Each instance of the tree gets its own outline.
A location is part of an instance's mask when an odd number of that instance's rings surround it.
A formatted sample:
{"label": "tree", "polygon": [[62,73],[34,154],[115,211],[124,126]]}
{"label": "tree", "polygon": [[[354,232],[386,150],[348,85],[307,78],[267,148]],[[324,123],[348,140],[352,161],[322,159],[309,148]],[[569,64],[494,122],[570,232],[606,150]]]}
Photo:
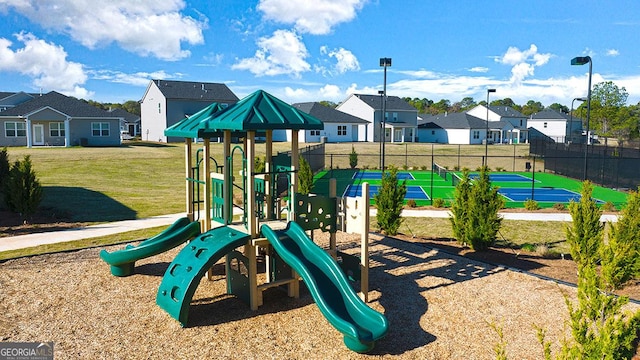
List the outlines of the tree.
{"label": "tree", "polygon": [[349,156],[349,162],[351,169],[353,169],[357,167],[358,161],[358,155],[353,146],[352,145],[352,150]]}
{"label": "tree", "polygon": [[529,100],[526,105],[522,106],[520,111],[523,115],[528,116],[541,111],[544,110],[544,106],[540,102],[532,100]]}
{"label": "tree", "polygon": [[25,220],[35,213],[42,199],[42,188],[32,167],[30,156],[26,155],[22,161],[16,160],[11,167],[8,180],[5,187],[5,202],[10,211],[16,212],[22,215],[23,219]]}
{"label": "tree", "polygon": [[557,111],[564,114],[569,114],[570,110],[567,106],[559,104],[560,103],[554,103],[550,105],[549,108]]}
{"label": "tree", "polygon": [[611,81],[607,81],[594,85],[591,97],[591,120],[590,127],[601,132],[604,135],[611,135],[612,130],[625,126],[624,121],[619,116],[619,112],[626,104],[628,93],[624,87],[620,88]]}
{"label": "tree", "polygon": [[489,172],[486,167],[483,167],[477,179],[472,184],[467,171],[463,172],[463,178],[456,187],[451,211],[453,215],[450,219],[454,235],[459,242],[466,244],[476,251],[486,250],[493,243],[500,228],[502,219],[498,216],[498,211],[504,206],[504,202],[500,196],[497,188],[491,188],[489,177]]}
{"label": "tree", "polygon": [[299,161],[299,166],[300,168],[298,173],[299,185],[298,189],[298,193],[305,195],[311,194],[314,185],[313,180],[313,173],[309,164],[301,155]]}
{"label": "tree", "polygon": [[624,283],[633,278],[640,276],[640,216],[640,186],[637,191],[633,191],[629,194],[626,207],[622,210],[618,220],[616,223],[611,224],[607,243],[603,244],[601,251],[601,270],[602,276],[606,290],[611,291],[620,288]]}
{"label": "tree", "polygon": [[10,169],[10,164],[8,156],[8,152],[6,147],[4,147],[0,152],[0,192],[3,192],[4,187],[8,180]]}
{"label": "tree", "polygon": [[319,103],[327,107],[334,108],[335,108],[339,105],[334,102],[325,100],[321,101]]}
{"label": "tree", "polygon": [[406,194],[406,180],[399,184],[397,173],[397,168],[390,166],[389,170],[384,172],[378,192],[374,197],[377,210],[376,217],[377,223],[380,229],[389,235],[396,235],[399,228],[402,222],[401,214],[404,202],[404,198]]}
{"label": "tree", "polygon": [[566,235],[572,257],[578,266],[579,275],[583,266],[591,264],[595,264],[598,260],[599,252],[603,237],[603,225],[599,222],[602,212],[598,207],[595,201],[592,197],[593,185],[588,181],[584,181],[582,185],[581,197],[579,202],[572,201],[569,205],[569,209],[572,219],[572,226],[566,228]]}

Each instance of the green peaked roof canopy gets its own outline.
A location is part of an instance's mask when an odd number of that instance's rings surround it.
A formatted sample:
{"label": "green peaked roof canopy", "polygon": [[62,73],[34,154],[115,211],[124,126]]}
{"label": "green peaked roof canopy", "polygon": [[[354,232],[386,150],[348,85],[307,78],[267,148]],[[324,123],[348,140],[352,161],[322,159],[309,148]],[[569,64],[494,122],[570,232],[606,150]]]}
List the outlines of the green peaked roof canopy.
{"label": "green peaked roof canopy", "polygon": [[[225,109],[217,111],[206,111],[209,107],[164,130],[166,136],[201,138],[220,136],[223,131],[228,130],[234,133],[245,133],[249,131],[282,130],[320,130],[325,127],[320,120],[282,101],[262,90],[258,90]],[[192,119],[198,117],[199,119]]]}

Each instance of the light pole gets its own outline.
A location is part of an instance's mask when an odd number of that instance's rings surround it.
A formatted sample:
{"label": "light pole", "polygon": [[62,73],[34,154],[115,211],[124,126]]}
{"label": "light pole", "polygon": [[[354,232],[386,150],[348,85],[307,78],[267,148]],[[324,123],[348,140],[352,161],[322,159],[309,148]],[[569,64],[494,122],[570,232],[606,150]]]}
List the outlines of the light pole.
{"label": "light pole", "polygon": [[[573,115],[572,117],[574,106],[574,102],[577,100],[581,102],[587,101],[587,99],[583,97],[579,97],[581,98],[574,98],[572,101],[571,106],[570,117],[568,133],[569,134],[569,138],[568,142],[571,143],[572,141],[572,134],[573,132],[572,127]],[[565,138],[565,142],[567,142],[567,141]]]}
{"label": "light pole", "polygon": [[380,157],[380,169],[383,170],[383,164],[384,162],[382,157],[383,149],[383,140],[382,136],[384,128],[383,127],[383,118],[384,114],[382,112],[384,95],[384,91],[379,89],[378,94],[380,95],[381,105],[380,110],[381,108],[381,113],[379,129],[379,139],[380,147],[379,151]]}
{"label": "light pole", "polygon": [[486,112],[487,116],[486,117],[486,124],[485,145],[485,154],[483,162],[483,166],[488,166],[488,145],[489,137],[488,139],[489,133],[489,94],[491,93],[495,93],[497,89],[487,89]]}
{"label": "light pole", "polygon": [[586,139],[584,157],[584,167],[583,180],[587,180],[587,172],[588,146],[590,143],[590,114],[591,92],[592,68],[592,60],[589,55],[582,57],[576,57],[571,60],[571,65],[583,65],[589,63],[588,91],[587,102],[587,109],[586,132]]}
{"label": "light pole", "polygon": [[382,113],[382,153],[381,151],[382,161],[381,169],[384,173],[385,167],[385,148],[386,126],[386,102],[387,98],[386,91],[387,67],[392,65],[392,58],[380,58],[380,66],[384,68],[383,96]]}

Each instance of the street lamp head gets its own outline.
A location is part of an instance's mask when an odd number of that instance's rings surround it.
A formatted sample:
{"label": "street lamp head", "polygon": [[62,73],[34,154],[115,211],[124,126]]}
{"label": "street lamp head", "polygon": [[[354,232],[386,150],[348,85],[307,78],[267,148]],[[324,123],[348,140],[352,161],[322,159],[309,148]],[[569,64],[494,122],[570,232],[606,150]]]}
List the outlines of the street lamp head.
{"label": "street lamp head", "polygon": [[384,58],[380,58],[380,67],[392,66],[392,59],[390,58],[386,58],[386,57]]}
{"label": "street lamp head", "polygon": [[495,93],[496,91],[496,89],[487,89],[487,92],[490,93]]}
{"label": "street lamp head", "polygon": [[588,100],[586,97],[577,97],[579,98],[575,98],[574,100],[584,102]]}
{"label": "street lamp head", "polygon": [[583,65],[588,63],[592,60],[591,59],[589,56],[585,56],[583,57],[576,57],[571,60],[571,65]]}
{"label": "street lamp head", "polygon": [[380,95],[384,95],[384,90],[379,90],[378,93]]}

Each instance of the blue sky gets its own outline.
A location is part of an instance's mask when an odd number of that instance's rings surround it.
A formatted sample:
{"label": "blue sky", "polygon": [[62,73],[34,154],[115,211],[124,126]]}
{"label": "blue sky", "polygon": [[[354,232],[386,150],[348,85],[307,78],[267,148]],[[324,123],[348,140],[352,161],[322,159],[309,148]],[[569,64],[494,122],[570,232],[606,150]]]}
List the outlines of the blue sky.
{"label": "blue sky", "polygon": [[340,102],[353,93],[375,94],[382,88],[383,72],[379,65],[379,57],[391,57],[393,62],[387,73],[387,92],[391,95],[458,101],[468,96],[478,101],[486,99],[486,88],[497,88],[491,99],[511,97],[518,105],[534,99],[547,106],[556,102],[569,106],[573,98],[586,96],[589,65],[571,67],[570,60],[576,56],[592,56],[593,82],[612,81],[629,92],[628,104],[640,102],[640,2],[635,0],[597,1],[593,0],[447,1],[415,0],[162,0],[50,0],[0,0],[0,91],[46,92],[54,90],[76,97],[104,102],[121,102],[141,99],[150,79],[159,79],[226,83],[240,98],[258,89],[262,89],[290,103],[325,100]]}

